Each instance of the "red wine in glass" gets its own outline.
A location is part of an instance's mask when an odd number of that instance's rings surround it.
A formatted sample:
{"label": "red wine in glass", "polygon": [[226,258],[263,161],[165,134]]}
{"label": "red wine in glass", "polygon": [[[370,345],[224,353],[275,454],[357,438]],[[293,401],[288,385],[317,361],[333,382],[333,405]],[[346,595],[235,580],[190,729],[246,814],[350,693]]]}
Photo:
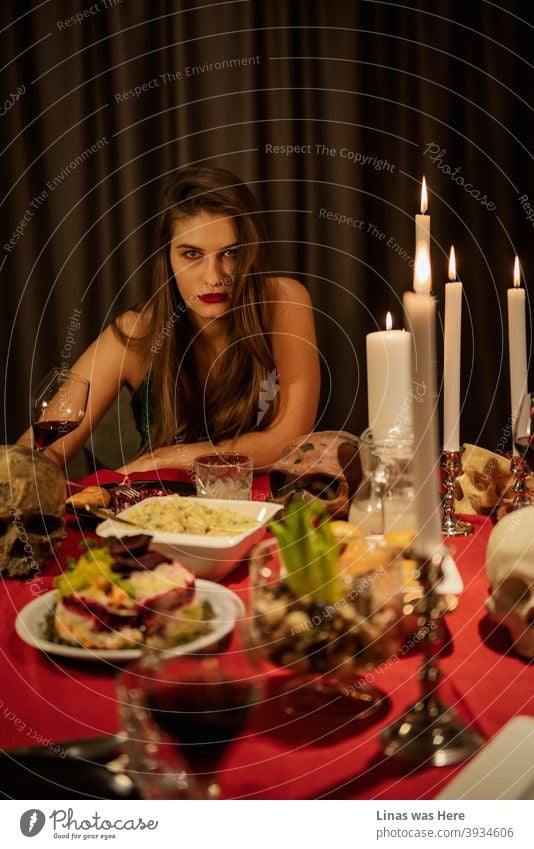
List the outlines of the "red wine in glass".
{"label": "red wine in glass", "polygon": [[42,452],[56,441],[76,429],[83,419],[86,410],[90,381],[65,369],[54,368],[48,374],[36,390],[33,401],[33,417],[32,424],[35,450]]}
{"label": "red wine in glass", "polygon": [[147,704],[153,720],[164,732],[177,741],[184,757],[197,775],[204,775],[209,778],[218,768],[224,753],[247,722],[251,712],[258,700],[258,692],[253,685],[244,681],[222,680],[214,684],[201,681],[194,682],[158,684],[147,693]]}
{"label": "red wine in glass", "polygon": [[530,436],[526,436],[518,437],[514,440],[514,444],[519,454],[529,467],[534,474],[534,435]]}
{"label": "red wine in glass", "polygon": [[75,430],[79,425],[79,421],[45,421],[37,421],[32,426],[34,438],[35,449],[41,452],[58,439]]}
{"label": "red wine in glass", "polygon": [[[246,647],[244,651],[224,652],[215,655],[195,656],[178,655],[165,660],[157,650],[146,651],[140,661],[125,670],[120,679],[119,687],[128,724],[138,718],[140,725],[130,742],[142,773],[154,769],[153,754],[148,758],[140,740],[161,740],[161,745],[156,760],[163,773],[168,771],[168,762],[178,774],[186,765],[191,798],[216,799],[221,793],[215,777],[225,753],[247,724],[263,693],[262,673],[254,653]],[[161,792],[152,785],[146,792]],[[160,791],[167,793],[168,789],[164,781]],[[144,709],[138,714],[138,706]]]}
{"label": "red wine in glass", "polygon": [[514,440],[514,445],[519,455],[525,462],[533,473],[534,471],[534,393],[528,392],[523,396],[514,426],[513,436]]}

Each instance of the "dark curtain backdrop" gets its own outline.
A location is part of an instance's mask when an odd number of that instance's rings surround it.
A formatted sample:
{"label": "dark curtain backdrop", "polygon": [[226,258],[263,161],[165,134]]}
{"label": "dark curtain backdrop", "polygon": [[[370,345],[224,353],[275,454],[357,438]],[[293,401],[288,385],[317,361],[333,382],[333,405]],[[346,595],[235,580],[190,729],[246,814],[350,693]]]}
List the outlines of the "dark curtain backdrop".
{"label": "dark curtain backdrop", "polygon": [[[528,203],[534,207],[532,116],[534,17],[532,3],[455,2],[394,4],[388,2],[332,0],[203,2],[63,1],[2,3],[1,226],[2,331],[4,440],[13,440],[28,423],[29,388],[61,360],[67,342],[70,364],[111,318],[136,300],[149,277],[153,217],[164,176],[179,166],[201,162],[228,168],[248,181],[261,202],[273,245],[273,272],[296,276],[308,286],[315,307],[324,374],[319,426],[360,432],[367,424],[365,334],[383,325],[387,309],[400,327],[402,293],[411,286],[414,230],[422,173],[429,183],[434,287],[442,313],[449,245],[454,243],[464,289],[462,438],[492,448],[502,442],[509,414],[506,290],[511,284],[514,253],[519,253],[528,290],[534,261]],[[358,219],[357,228],[321,217],[321,209]],[[447,168],[463,176],[480,195],[472,197],[446,173]],[[274,152],[275,145],[310,145],[301,153]]]}

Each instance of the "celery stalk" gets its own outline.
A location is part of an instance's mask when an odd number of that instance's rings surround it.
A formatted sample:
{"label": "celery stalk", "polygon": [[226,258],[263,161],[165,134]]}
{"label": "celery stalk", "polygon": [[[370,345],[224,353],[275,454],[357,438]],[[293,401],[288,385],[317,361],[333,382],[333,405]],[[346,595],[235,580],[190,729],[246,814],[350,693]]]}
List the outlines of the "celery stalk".
{"label": "celery stalk", "polygon": [[329,524],[329,518],[323,506],[317,499],[307,502],[293,501],[289,504],[284,518],[270,525],[269,529],[277,539],[280,547],[282,560],[286,570],[286,583],[293,594],[298,598],[307,597],[330,605],[343,597],[344,591],[338,572],[337,564],[339,549]]}

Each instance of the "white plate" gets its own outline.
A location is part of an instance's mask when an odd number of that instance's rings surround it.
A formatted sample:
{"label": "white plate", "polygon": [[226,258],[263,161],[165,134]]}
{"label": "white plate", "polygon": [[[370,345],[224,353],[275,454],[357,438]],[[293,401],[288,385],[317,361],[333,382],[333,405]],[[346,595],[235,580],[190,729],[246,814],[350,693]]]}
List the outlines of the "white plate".
{"label": "white plate", "polygon": [[[436,590],[441,594],[454,595],[458,595],[462,593],[464,588],[463,580],[453,557],[445,549],[442,564],[443,578]],[[366,541],[372,544],[380,541],[384,538],[380,535],[371,535],[365,537]]]}
{"label": "white plate", "polygon": [[[55,589],[38,597],[25,606],[18,614],[15,625],[16,634],[26,643],[47,653],[87,661],[96,661],[125,662],[138,658],[141,654],[141,649],[114,649],[100,650],[71,646],[48,641],[42,635],[47,616],[54,607],[57,594]],[[214,611],[214,617],[210,622],[212,629],[209,633],[201,636],[187,643],[172,649],[173,654],[194,653],[205,649],[219,641],[233,630],[236,620],[244,616],[245,608],[238,596],[226,587],[200,579],[196,579],[196,595],[199,601],[209,601]]]}
{"label": "white plate", "polygon": [[[130,529],[110,519],[97,526],[96,533],[102,537],[121,537],[139,533],[145,533],[153,537],[149,547],[165,555],[182,562],[198,576],[212,580],[219,580],[229,573],[263,535],[265,525],[273,519],[276,513],[282,509],[281,505],[269,502],[209,499],[183,498],[183,502],[188,502],[197,506],[202,503],[215,509],[228,509],[260,522],[258,526],[241,534],[214,536],[205,536],[157,531],[141,528]],[[137,505],[128,508],[117,515],[126,519],[135,515],[136,509],[151,502],[165,503],[176,496],[165,496],[145,499]]]}
{"label": "white plate", "polygon": [[468,799],[473,800],[534,800],[534,717],[518,716],[507,723],[483,748],[438,796],[437,799],[452,800]]}

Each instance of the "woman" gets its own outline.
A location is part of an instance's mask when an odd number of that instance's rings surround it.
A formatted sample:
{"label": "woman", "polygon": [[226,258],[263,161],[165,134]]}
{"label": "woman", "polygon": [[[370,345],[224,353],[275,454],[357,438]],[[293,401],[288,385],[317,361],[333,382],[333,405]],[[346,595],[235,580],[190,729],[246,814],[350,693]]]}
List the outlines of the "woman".
{"label": "woman", "polygon": [[278,460],[285,445],[312,429],[317,409],[320,377],[311,301],[304,287],[293,279],[267,276],[265,233],[252,193],[235,175],[217,168],[190,167],[177,172],[165,191],[156,229],[157,245],[151,290],[133,309],[122,314],[97,338],[71,369],[92,382],[87,413],[79,428],[55,443],[46,453],[61,465],[81,448],[124,384],[131,389],[134,413],[144,441],[141,454],[121,468],[124,473],[162,468],[191,468],[195,456],[212,451],[232,451],[252,456],[255,468],[266,468]]}

